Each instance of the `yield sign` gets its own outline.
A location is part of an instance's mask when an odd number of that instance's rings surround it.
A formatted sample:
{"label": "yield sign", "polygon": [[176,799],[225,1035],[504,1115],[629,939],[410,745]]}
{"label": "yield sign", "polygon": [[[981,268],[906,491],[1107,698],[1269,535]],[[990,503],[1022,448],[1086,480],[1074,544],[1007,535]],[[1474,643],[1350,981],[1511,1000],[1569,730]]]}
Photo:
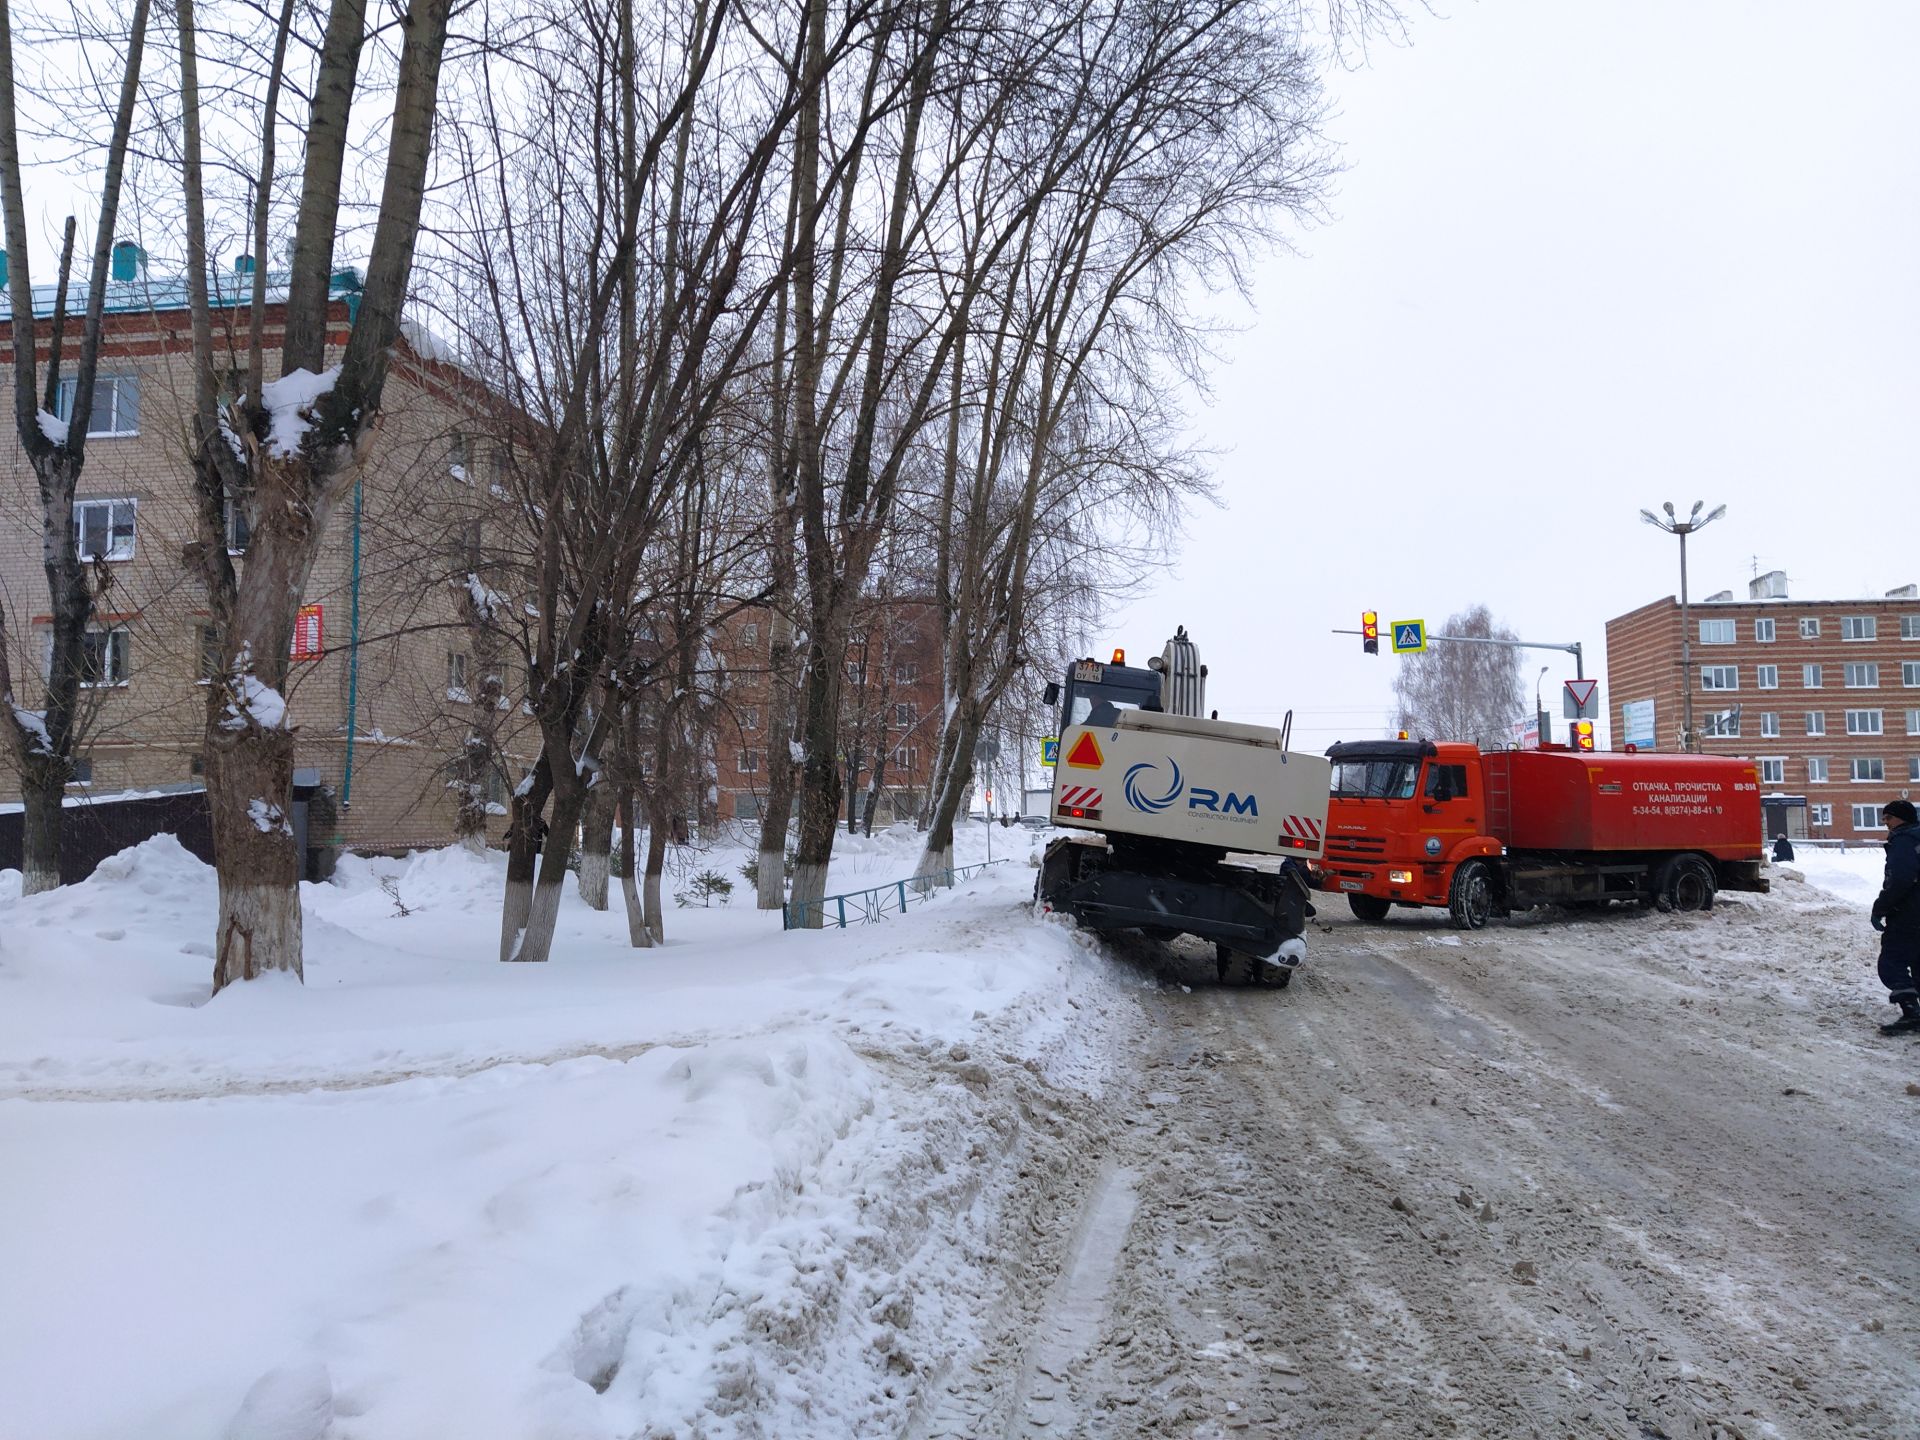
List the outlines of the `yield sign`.
{"label": "yield sign", "polygon": [[1563,682],[1575,708],[1575,718],[1589,718],[1592,713],[1592,704],[1597,688],[1597,679],[1570,679]]}
{"label": "yield sign", "polygon": [[1084,731],[1070,749],[1066,758],[1066,763],[1069,767],[1097,769],[1103,765],[1103,756],[1099,746],[1091,731]]}

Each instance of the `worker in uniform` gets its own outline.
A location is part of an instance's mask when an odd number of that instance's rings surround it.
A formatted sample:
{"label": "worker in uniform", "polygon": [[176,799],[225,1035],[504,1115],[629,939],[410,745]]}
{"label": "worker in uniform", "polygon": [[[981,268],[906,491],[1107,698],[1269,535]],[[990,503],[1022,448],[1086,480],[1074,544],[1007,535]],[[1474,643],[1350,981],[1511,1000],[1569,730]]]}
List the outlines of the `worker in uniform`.
{"label": "worker in uniform", "polygon": [[1883,1028],[1891,1030],[1920,1029],[1920,825],[1916,825],[1916,806],[1907,799],[1896,799],[1883,806],[1880,817],[1890,832],[1885,847],[1885,879],[1871,909],[1871,925],[1882,934],[1878,972],[1889,991],[1889,1000],[1900,1007],[1900,1019]]}

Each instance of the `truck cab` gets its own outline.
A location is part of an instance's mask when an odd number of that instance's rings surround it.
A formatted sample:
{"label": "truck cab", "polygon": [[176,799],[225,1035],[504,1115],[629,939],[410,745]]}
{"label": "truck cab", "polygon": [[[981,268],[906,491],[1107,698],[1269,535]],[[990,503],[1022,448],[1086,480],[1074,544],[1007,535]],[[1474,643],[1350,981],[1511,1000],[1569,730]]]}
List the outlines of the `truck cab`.
{"label": "truck cab", "polygon": [[1345,894],[1355,915],[1368,921],[1384,918],[1393,904],[1451,907],[1456,870],[1464,859],[1500,855],[1502,846],[1490,837],[1486,785],[1479,749],[1472,744],[1421,740],[1371,740],[1339,743],[1328,750],[1332,774],[1325,858],[1314,876],[1320,890]]}

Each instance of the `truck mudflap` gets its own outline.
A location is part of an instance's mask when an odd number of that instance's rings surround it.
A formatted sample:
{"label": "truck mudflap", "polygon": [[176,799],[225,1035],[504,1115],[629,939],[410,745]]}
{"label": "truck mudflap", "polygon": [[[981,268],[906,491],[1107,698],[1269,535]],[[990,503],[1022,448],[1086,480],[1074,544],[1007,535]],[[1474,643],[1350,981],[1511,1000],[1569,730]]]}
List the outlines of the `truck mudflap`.
{"label": "truck mudflap", "polygon": [[1036,897],[1050,908],[1072,916],[1084,927],[1096,931],[1135,929],[1162,936],[1188,934],[1290,972],[1305,958],[1304,923],[1310,913],[1305,868],[1290,859],[1277,870],[1258,870],[1224,863],[1181,867],[1176,874],[1154,865],[1136,865],[1098,845],[1059,840],[1049,847],[1042,866]]}

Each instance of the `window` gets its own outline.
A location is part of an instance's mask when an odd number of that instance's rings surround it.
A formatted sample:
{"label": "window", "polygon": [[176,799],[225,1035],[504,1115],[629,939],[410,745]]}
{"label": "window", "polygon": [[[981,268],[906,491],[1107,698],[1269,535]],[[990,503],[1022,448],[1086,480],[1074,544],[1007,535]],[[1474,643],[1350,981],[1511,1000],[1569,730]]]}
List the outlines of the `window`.
{"label": "window", "polygon": [[1849,710],[1845,712],[1845,728],[1848,735],[1878,735],[1883,733],[1882,713],[1879,709],[1871,710]]}
{"label": "window", "polygon": [[1759,759],[1760,779],[1762,783],[1777,786],[1784,784],[1785,757],[1763,757]]}
{"label": "window", "polygon": [[1736,639],[1736,622],[1731,619],[1712,619],[1699,621],[1699,637],[1702,645],[1734,644]]}
{"label": "window", "polygon": [[447,652],[447,698],[454,701],[466,703],[471,702],[471,696],[467,688],[468,668],[468,658],[465,654],[456,652]]}
{"label": "window", "polygon": [[919,674],[919,667],[915,662],[895,663],[893,670],[894,681],[899,684],[912,684],[917,682]]}
{"label": "window", "polygon": [[470,441],[464,431],[457,428],[449,432],[448,447],[448,463],[454,478],[466,483],[472,483],[468,470],[472,462]]}
{"label": "window", "polygon": [[1701,688],[1705,690],[1734,690],[1738,688],[1738,666],[1704,666],[1701,670]]}
{"label": "window", "polygon": [[762,763],[762,752],[755,750],[742,750],[739,754],[738,769],[741,774],[756,774],[760,772]]}
{"label": "window", "polygon": [[1908,758],[1908,782],[1913,783],[1920,783],[1920,756],[1913,756]]}
{"label": "window", "polygon": [[1818,736],[1827,734],[1826,729],[1824,712],[1807,712],[1805,716],[1806,734],[1810,736]]}
{"label": "window", "polygon": [[1803,665],[1803,688],[1812,689],[1822,687],[1822,667],[1817,664]]}
{"label": "window", "polygon": [[1851,807],[1852,824],[1855,831],[1868,830],[1880,830],[1885,828],[1880,818],[1878,804],[1856,804]]}
{"label": "window", "polygon": [[1908,709],[1906,713],[1906,727],[1908,735],[1920,735],[1920,709]]}
{"label": "window", "polygon": [[898,769],[909,771],[913,770],[917,765],[917,746],[899,746],[892,751],[891,763]]}
{"label": "window", "polygon": [[[139,376],[99,374],[96,378],[88,436],[135,435],[139,433]],[[60,419],[70,421],[74,395],[74,380],[62,380],[56,403],[56,413]]]}
{"label": "window", "polygon": [[1463,765],[1446,765],[1430,764],[1427,769],[1423,793],[1427,798],[1438,799],[1444,787],[1447,799],[1463,799],[1467,797],[1467,768]]}
{"label": "window", "polygon": [[901,727],[911,727],[918,722],[917,707],[911,702],[894,704],[894,725]]}
{"label": "window", "polygon": [[1811,824],[1815,826],[1828,827],[1832,826],[1832,809],[1831,804],[1822,803],[1809,806],[1809,819]]}
{"label": "window", "polygon": [[743,730],[751,730],[759,728],[760,720],[758,706],[738,706],[736,710],[739,726]]}
{"label": "window", "polygon": [[89,627],[82,639],[80,659],[80,682],[83,686],[96,687],[122,686],[129,682],[129,632],[123,628]]}
{"label": "window", "polygon": [[1701,735],[1709,737],[1734,738],[1740,737],[1740,713],[1737,709],[1709,714],[1704,717],[1701,728]]}
{"label": "window", "polygon": [[131,498],[75,501],[73,515],[79,558],[84,561],[125,560],[133,557],[135,548],[137,502]]}
{"label": "window", "polygon": [[749,793],[734,796],[734,815],[736,819],[747,820],[761,818],[761,805],[759,797]]}
{"label": "window", "polygon": [[759,638],[759,627],[757,622],[748,622],[743,625],[740,632],[741,644],[748,646],[757,645]]}
{"label": "window", "polygon": [[1878,663],[1859,663],[1844,665],[1844,684],[1846,688],[1878,688],[1879,682]]}
{"label": "window", "polygon": [[230,556],[244,555],[249,548],[251,523],[247,504],[236,504],[232,497],[223,499],[223,523],[226,539],[226,547]]}
{"label": "window", "polygon": [[1920,687],[1920,662],[1904,661],[1901,668],[1902,672],[1902,684],[1906,687]]}
{"label": "window", "polygon": [[1850,762],[1850,779],[1855,782],[1884,782],[1885,777],[1884,761],[1878,757],[1855,757]]}
{"label": "window", "polygon": [[1780,717],[1777,712],[1764,712],[1761,717],[1761,735],[1768,738],[1777,737],[1781,734]]}
{"label": "window", "polygon": [[857,686],[864,686],[866,678],[866,664],[862,661],[849,661],[846,667],[849,682]]}
{"label": "window", "polygon": [[1757,670],[1757,684],[1759,689],[1777,689],[1779,685],[1779,674],[1777,665],[1758,665]]}
{"label": "window", "polygon": [[1901,629],[1900,634],[1902,640],[1920,640],[1920,615],[1906,615],[1901,617]]}
{"label": "window", "polygon": [[1829,779],[1829,760],[1825,757],[1810,757],[1806,760],[1807,778],[1809,783],[1827,783]]}
{"label": "window", "polygon": [[1851,616],[1842,618],[1842,637],[1844,641],[1870,641],[1875,639],[1877,634],[1877,619],[1872,616]]}
{"label": "window", "polygon": [[482,521],[472,520],[461,524],[455,533],[453,561],[455,568],[475,575],[482,567],[482,553],[484,538]]}
{"label": "window", "polygon": [[1759,618],[1754,621],[1754,638],[1757,643],[1773,643],[1776,638],[1776,631],[1775,620],[1771,618]]}
{"label": "window", "polygon": [[66,784],[76,786],[91,786],[93,782],[93,765],[90,757],[78,757],[71,760],[72,772]]}
{"label": "window", "polygon": [[1821,630],[1821,621],[1817,618],[1802,618],[1799,622],[1800,638],[1805,639],[1816,638],[1820,636]]}

